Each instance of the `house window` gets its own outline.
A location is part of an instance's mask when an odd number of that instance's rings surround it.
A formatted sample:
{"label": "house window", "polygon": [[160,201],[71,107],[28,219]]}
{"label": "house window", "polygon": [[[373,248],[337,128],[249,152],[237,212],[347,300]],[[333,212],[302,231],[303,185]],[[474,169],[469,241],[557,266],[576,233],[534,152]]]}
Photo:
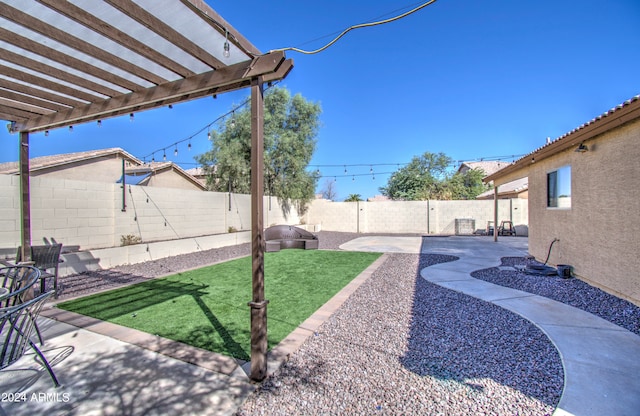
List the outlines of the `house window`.
{"label": "house window", "polygon": [[564,166],[547,174],[547,208],[571,208],[571,166]]}

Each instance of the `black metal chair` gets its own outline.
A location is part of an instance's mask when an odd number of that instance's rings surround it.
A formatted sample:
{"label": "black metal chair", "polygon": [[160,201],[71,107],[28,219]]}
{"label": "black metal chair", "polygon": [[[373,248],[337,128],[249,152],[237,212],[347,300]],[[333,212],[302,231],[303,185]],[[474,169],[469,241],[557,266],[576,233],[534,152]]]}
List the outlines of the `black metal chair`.
{"label": "black metal chair", "polygon": [[18,305],[0,310],[0,370],[5,368],[14,363],[24,355],[27,344],[31,347],[35,353],[39,356],[50,375],[56,387],[60,386],[59,382],[46,358],[33,342],[30,338],[36,326],[36,320],[43,305],[50,296],[53,295],[53,291],[49,291]]}
{"label": "black metal chair", "polygon": [[[1,287],[8,293],[0,294],[0,310],[13,307],[21,304],[29,300],[34,298],[33,287],[40,278],[41,274],[40,270],[33,266],[25,265],[18,265],[0,268],[0,277]],[[43,344],[43,340],[34,318],[34,325],[41,345]]]}
{"label": "black metal chair", "polygon": [[[40,269],[41,273],[41,286],[40,291],[44,294],[46,286],[44,281],[49,278],[53,278],[53,283],[56,299],[58,296],[58,272],[62,247],[62,243],[57,243],[53,244],[31,246],[31,260],[36,268]],[[18,247],[16,258],[16,263],[21,262],[21,247]]]}

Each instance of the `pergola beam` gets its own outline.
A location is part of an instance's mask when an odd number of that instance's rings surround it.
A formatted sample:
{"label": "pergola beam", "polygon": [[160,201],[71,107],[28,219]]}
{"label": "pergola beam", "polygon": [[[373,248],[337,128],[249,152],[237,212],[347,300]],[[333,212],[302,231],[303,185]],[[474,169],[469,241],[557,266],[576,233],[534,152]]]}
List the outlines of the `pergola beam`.
{"label": "pergola beam", "polygon": [[135,92],[71,109],[32,119],[26,122],[18,122],[12,127],[13,132],[24,131],[34,132],[127,114],[128,113],[198,98],[217,92],[225,92],[248,86],[254,77],[264,75],[271,81],[270,75],[280,78],[286,76],[293,65],[291,61],[285,61],[284,52],[276,52],[266,55],[260,56],[251,61],[243,62],[217,70],[153,87],[139,92]]}

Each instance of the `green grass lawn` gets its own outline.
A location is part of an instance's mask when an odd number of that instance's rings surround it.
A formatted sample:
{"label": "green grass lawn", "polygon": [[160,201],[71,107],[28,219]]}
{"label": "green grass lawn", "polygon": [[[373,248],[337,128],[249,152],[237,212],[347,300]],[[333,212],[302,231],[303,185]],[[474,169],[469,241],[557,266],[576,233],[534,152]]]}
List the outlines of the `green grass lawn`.
{"label": "green grass lawn", "polygon": [[[251,257],[246,257],[207,267],[141,283],[59,304],[59,308],[139,330],[245,360],[250,360],[250,308],[246,305],[251,299]],[[268,341],[269,349],[276,345],[334,295],[379,257],[380,253],[370,253],[312,250],[284,250],[279,252],[265,253],[265,298],[270,301],[267,311],[268,319]]]}

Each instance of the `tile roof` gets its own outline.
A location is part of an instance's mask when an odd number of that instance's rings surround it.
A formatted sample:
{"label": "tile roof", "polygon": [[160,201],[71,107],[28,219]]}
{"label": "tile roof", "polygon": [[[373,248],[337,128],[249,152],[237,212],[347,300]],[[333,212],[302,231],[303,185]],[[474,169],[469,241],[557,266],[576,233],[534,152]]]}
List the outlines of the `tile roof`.
{"label": "tile roof", "polygon": [[506,166],[510,164],[510,162],[500,161],[466,161],[468,162],[463,162],[458,170],[459,172],[465,165],[469,169],[479,169],[483,171],[487,176],[492,174]]}
{"label": "tile roof", "polygon": [[[89,160],[106,156],[119,154],[133,163],[139,165],[143,162],[122,149],[123,148],[112,148],[79,152],[46,156],[31,158],[29,161],[29,167],[30,171],[34,171],[63,165],[85,160]],[[19,174],[19,162],[12,162],[0,163],[0,174]]]}
{"label": "tile roof", "polygon": [[536,149],[528,154],[517,160],[512,164],[484,179],[486,181],[490,181],[521,169],[531,163],[533,159],[537,160],[548,157],[578,144],[621,125],[626,122],[640,118],[640,94],[629,99],[572,130]]}
{"label": "tile roof", "polygon": [[[500,185],[498,191],[498,195],[505,194],[522,192],[528,190],[528,179],[527,177],[519,179]],[[494,190],[492,189],[479,194],[476,198],[479,199],[485,198],[494,195]]]}

